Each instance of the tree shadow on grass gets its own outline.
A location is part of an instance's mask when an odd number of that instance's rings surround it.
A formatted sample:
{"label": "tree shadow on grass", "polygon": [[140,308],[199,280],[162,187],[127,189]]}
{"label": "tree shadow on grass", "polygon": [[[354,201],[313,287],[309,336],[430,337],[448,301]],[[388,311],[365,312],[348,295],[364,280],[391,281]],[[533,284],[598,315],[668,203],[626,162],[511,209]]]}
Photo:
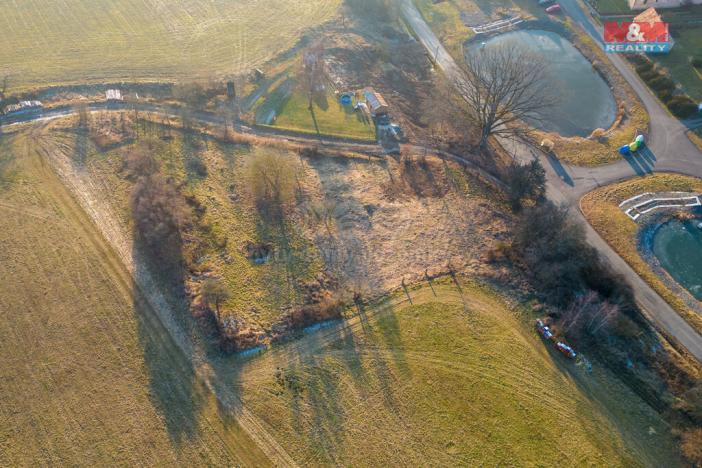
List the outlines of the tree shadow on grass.
{"label": "tree shadow on grass", "polygon": [[73,153],[71,159],[74,166],[78,169],[84,168],[87,162],[90,151],[90,147],[91,145],[89,131],[87,128],[83,128],[77,127],[74,132],[74,140]]}
{"label": "tree shadow on grass", "polygon": [[[170,258],[166,261],[151,252],[140,239],[137,232],[133,256],[135,263],[135,294],[134,307],[137,312],[139,337],[150,384],[150,396],[154,405],[163,416],[169,436],[174,443],[181,444],[198,436],[198,418],[203,401],[195,390],[196,380],[192,364],[182,348],[190,339],[192,332],[189,328],[189,320],[184,316],[187,312],[182,292],[184,278],[178,268],[172,267],[181,259],[181,253],[171,250]],[[141,293],[143,289],[149,289],[144,293],[150,295],[151,302],[145,300]],[[152,309],[152,302],[160,302],[153,307],[161,307],[160,313]],[[173,335],[180,335],[180,339],[184,341],[178,345]],[[173,314],[173,317],[164,317],[160,314]],[[163,268],[155,268],[159,264]]]}
{"label": "tree shadow on grass", "polygon": [[203,160],[202,154],[207,148],[210,143],[208,136],[199,135],[192,131],[186,131],[181,133],[182,139],[182,147],[186,177],[187,183],[195,183],[204,180],[208,174],[207,166]]}

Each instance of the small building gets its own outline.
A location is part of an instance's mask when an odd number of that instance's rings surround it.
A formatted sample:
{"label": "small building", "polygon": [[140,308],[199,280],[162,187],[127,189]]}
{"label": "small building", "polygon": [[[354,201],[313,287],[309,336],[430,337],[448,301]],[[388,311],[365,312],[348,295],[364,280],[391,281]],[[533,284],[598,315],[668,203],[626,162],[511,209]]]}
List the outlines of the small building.
{"label": "small building", "polygon": [[118,89],[108,89],[106,92],[106,100],[109,101],[123,101],[123,97],[120,90]]}
{"label": "small building", "polygon": [[371,88],[366,88],[363,92],[366,102],[370,110],[372,115],[382,115],[387,114],[389,108],[385,100],[381,95]]}
{"label": "small building", "polygon": [[12,115],[34,112],[38,112],[43,109],[43,105],[40,101],[34,100],[27,100],[25,101],[21,101],[16,104],[9,105],[5,107],[4,112],[6,114],[14,114]]}
{"label": "small building", "polygon": [[[655,8],[651,7],[634,17],[633,22],[646,23],[658,23],[663,22],[662,18]],[[668,37],[667,39],[670,45],[666,52],[670,51],[674,44],[674,40],[672,36],[668,30]]]}
{"label": "small building", "polygon": [[628,5],[631,10],[644,10],[650,8],[674,8],[686,5],[687,4],[702,4],[702,0],[628,0]]}

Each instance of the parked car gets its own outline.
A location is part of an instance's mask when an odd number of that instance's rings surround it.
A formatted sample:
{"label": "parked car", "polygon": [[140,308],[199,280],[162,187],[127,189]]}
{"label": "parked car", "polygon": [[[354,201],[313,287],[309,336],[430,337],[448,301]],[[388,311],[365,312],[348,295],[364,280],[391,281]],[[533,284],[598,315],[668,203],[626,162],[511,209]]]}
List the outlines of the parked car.
{"label": "parked car", "polygon": [[550,14],[553,14],[558,13],[561,11],[561,7],[560,4],[556,3],[557,4],[552,5],[545,9],[546,12]]}
{"label": "parked car", "polygon": [[545,7],[554,3],[556,1],[554,0],[538,0],[538,4]]}
{"label": "parked car", "polygon": [[564,343],[559,341],[556,345],[556,348],[563,354],[567,357],[571,359],[575,359],[577,357],[577,353],[569,346]]}

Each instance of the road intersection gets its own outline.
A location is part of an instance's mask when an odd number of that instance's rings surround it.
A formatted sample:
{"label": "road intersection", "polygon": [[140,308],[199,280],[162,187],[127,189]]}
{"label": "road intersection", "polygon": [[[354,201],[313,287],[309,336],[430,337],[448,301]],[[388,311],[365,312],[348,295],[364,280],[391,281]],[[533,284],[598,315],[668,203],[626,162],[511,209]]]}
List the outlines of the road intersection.
{"label": "road intersection", "polygon": [[[611,53],[610,58],[613,64],[630,84],[643,103],[650,117],[650,129],[646,157],[634,157],[615,163],[591,168],[565,165],[553,157],[545,154],[522,142],[501,138],[500,142],[505,149],[519,160],[526,161],[539,158],[547,172],[547,195],[553,201],[573,208],[572,212],[585,226],[588,241],[606,258],[614,269],[625,277],[634,290],[637,302],[649,318],[664,332],[688,350],[698,361],[702,362],[702,336],[692,327],[664,300],[612,249],[586,221],[579,208],[581,196],[600,186],[654,172],[674,172],[702,178],[702,152],[686,136],[687,126],[673,117],[669,113],[621,57]],[[462,71],[425,21],[411,0],[402,0],[402,12],[405,19],[427,51],[435,58],[436,65],[453,81],[462,79]],[[576,0],[560,0],[564,11],[599,44],[601,35],[590,17]]]}

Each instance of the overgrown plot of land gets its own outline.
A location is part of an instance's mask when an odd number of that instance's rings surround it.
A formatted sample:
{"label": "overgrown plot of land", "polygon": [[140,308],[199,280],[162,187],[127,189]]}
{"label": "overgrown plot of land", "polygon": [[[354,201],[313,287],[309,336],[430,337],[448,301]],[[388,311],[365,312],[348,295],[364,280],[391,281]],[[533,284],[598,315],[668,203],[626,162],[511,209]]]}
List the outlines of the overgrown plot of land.
{"label": "overgrown plot of land", "polygon": [[51,171],[47,162],[35,151],[35,136],[15,135],[0,139],[0,320],[0,465],[110,465],[118,461],[126,465],[184,465],[265,463],[265,459],[232,422],[223,424],[213,397],[196,378],[161,326],[145,306],[134,299],[131,279],[89,220]]}
{"label": "overgrown plot of land", "polygon": [[454,283],[436,284],[410,291],[414,305],[392,301],[384,303],[336,329],[327,329],[261,357],[242,373],[242,396],[247,406],[269,424],[278,440],[298,462],[324,464],[383,466],[458,465],[590,465],[629,466],[636,463],[667,464],[676,459],[671,453],[672,441],[659,416],[618,382],[597,369],[593,374],[575,370],[587,382],[584,390],[552,360],[561,359],[548,354],[534,335],[529,334],[498,297],[472,285],[462,285],[462,298]]}
{"label": "overgrown plot of land", "polygon": [[[216,281],[229,292],[218,302],[207,302],[222,323],[229,319],[259,337],[247,347],[282,335],[291,327],[291,310],[310,304],[319,294],[350,295],[355,291],[379,295],[398,286],[403,280],[411,282],[452,265],[457,271],[479,270],[479,259],[504,234],[506,218],[499,205],[488,203],[489,190],[454,163],[444,163],[433,157],[414,156],[402,161],[369,159],[365,157],[316,154],[306,156],[268,144],[240,145],[226,143],[193,131],[183,132],[140,121],[133,134],[140,136],[103,149],[71,120],[53,123],[45,131],[46,150],[82,176],[77,190],[91,192],[91,198],[101,201],[125,239],[133,239],[136,225],[131,198],[139,179],[129,168],[136,153],[154,158],[161,178],[171,180],[181,207],[189,213],[184,217],[181,246],[168,251],[184,262],[178,289],[188,289],[192,315],[202,317],[204,306],[203,287]],[[280,176],[281,201],[266,199],[267,183]],[[131,258],[139,252],[128,247],[126,255]],[[158,272],[164,271],[163,263],[158,261]]]}
{"label": "overgrown plot of land", "polygon": [[0,0],[0,74],[11,75],[11,87],[93,82],[108,80],[179,80],[191,78],[207,78],[247,71],[293,46],[304,29],[324,23],[334,16],[340,0],[301,0],[293,2],[285,0],[188,0],[173,2],[150,0],[69,0],[61,2]]}

